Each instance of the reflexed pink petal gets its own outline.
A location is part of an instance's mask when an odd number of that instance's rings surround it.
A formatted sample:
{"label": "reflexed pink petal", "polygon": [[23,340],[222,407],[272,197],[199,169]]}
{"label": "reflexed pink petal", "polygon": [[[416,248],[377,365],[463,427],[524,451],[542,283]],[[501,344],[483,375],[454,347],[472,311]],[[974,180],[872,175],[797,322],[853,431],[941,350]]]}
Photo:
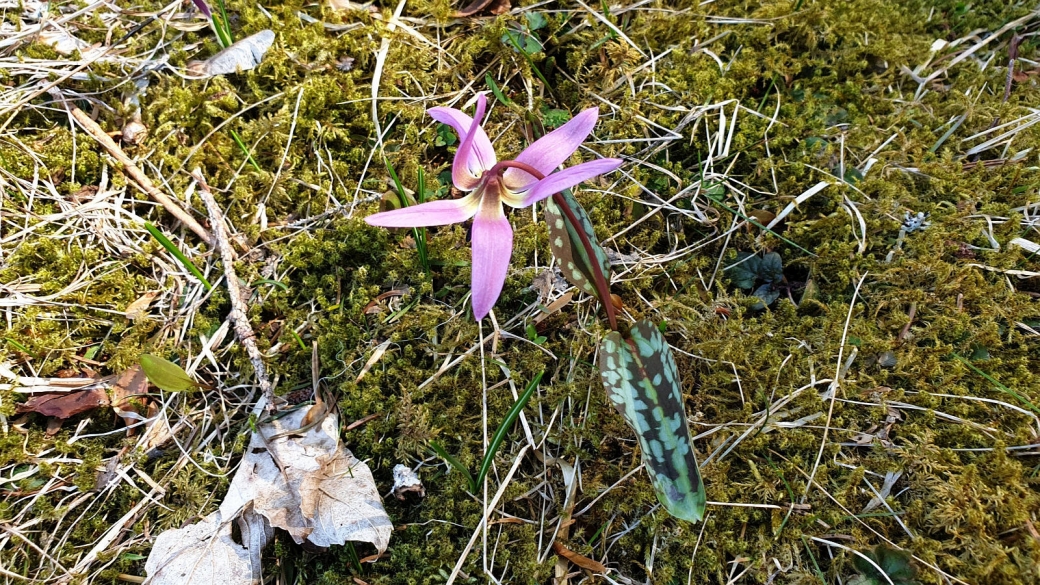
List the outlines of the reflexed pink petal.
{"label": "reflexed pink petal", "polygon": [[442,200],[429,202],[391,211],[376,213],[368,216],[364,219],[369,225],[392,228],[440,226],[464,221],[474,216],[478,210],[480,201],[479,194],[473,194],[457,200]]}
{"label": "reflexed pink petal", "polygon": [[[456,152],[452,167],[452,177],[454,185],[460,190],[467,191],[476,188],[482,175],[497,162],[494,151],[486,134],[480,125],[486,108],[486,97],[482,94],[478,94],[476,118],[470,119],[459,111],[449,108],[435,108],[430,110],[431,116],[440,121],[453,125],[459,135],[461,142]],[[470,124],[464,128],[460,125],[468,119]]]}
{"label": "reflexed pink petal", "polygon": [[[562,170],[552,174],[534,184],[523,196],[521,207],[530,205],[563,190],[574,186],[590,178],[611,172],[621,166],[623,160],[607,158],[583,163]],[[511,200],[503,198],[506,202],[512,204]]]}
{"label": "reflexed pink petal", "polygon": [[[583,111],[565,124],[536,141],[517,156],[515,160],[532,166],[547,176],[554,171],[574,153],[591,132],[598,118],[598,109],[592,108]],[[514,191],[522,190],[537,180],[529,174],[516,168],[509,168],[504,174],[507,187]]]}
{"label": "reflexed pink petal", "polygon": [[472,237],[472,271],[471,284],[473,313],[478,321],[488,314],[498,298],[503,288],[511,256],[513,234],[509,223],[498,201],[491,197],[487,197],[473,222]]}
{"label": "reflexed pink petal", "polygon": [[[426,112],[436,121],[449,125],[455,130],[460,142],[464,140],[473,122],[471,117],[459,110],[447,107],[434,107]],[[482,127],[478,127],[477,133],[474,137],[473,144],[473,149],[476,154],[474,162],[480,165],[480,169],[470,168],[474,175],[478,176],[484,171],[491,168],[498,161],[491,143]]]}

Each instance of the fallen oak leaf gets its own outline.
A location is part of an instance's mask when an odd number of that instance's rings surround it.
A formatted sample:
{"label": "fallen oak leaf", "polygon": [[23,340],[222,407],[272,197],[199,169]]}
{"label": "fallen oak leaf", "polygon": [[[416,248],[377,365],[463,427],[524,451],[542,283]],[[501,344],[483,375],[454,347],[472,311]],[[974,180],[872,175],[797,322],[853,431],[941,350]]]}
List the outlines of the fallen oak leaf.
{"label": "fallen oak leaf", "polygon": [[[261,551],[272,540],[274,527],[284,529],[301,545],[322,549],[351,540],[372,543],[380,554],[386,550],[393,527],[385,511],[372,474],[366,464],[357,459],[340,443],[338,413],[331,412],[306,432],[300,428],[307,410],[300,408],[266,424],[258,425],[223,501],[217,510],[198,523],[160,533],[146,562],[146,585],[198,585],[214,583],[241,585],[259,583]],[[236,542],[231,533],[231,522],[238,522],[241,538]]]}

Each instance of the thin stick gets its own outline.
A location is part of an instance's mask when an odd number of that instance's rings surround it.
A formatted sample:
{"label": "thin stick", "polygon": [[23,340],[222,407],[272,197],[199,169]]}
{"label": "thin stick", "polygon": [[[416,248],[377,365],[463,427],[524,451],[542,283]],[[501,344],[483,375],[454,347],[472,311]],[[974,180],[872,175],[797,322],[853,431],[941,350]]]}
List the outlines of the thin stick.
{"label": "thin stick", "polygon": [[57,101],[61,102],[73,117],[88,134],[97,141],[114,157],[119,161],[127,175],[150,197],[165,208],[169,212],[203,240],[207,244],[212,246],[213,242],[209,232],[176,202],[161,192],[144,173],[125,153],[99,125],[77,106],[67,101],[59,89],[53,88],[48,91]]}
{"label": "thin stick", "polygon": [[258,384],[262,394],[261,400],[266,401],[266,410],[274,410],[274,400],[273,387],[270,381],[262,355],[256,344],[255,337],[247,316],[247,307],[242,299],[239,281],[234,269],[234,254],[225,231],[224,217],[209,187],[202,176],[200,169],[196,168],[191,174],[199,186],[199,194],[206,206],[213,229],[213,238],[220,253],[231,304],[230,319],[237,337],[243,346],[254,368]]}

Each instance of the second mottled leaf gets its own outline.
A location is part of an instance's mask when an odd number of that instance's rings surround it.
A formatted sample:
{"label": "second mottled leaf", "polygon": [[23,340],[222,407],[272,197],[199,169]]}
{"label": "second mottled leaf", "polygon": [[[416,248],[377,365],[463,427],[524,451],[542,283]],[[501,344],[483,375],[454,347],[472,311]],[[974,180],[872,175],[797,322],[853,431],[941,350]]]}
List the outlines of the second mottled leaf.
{"label": "second mottled leaf", "polygon": [[[545,217],[549,233],[550,245],[553,255],[559,260],[562,273],[569,282],[583,291],[598,298],[593,266],[577,231],[577,227],[570,222],[567,216],[557,205],[554,198],[545,199]],[[609,284],[610,277],[610,265],[605,253],[597,242],[592,224],[584,210],[573,196],[570,190],[564,190],[561,194],[580,224],[580,228],[585,232],[604,277]],[[600,299],[601,302],[610,302],[610,299]]]}

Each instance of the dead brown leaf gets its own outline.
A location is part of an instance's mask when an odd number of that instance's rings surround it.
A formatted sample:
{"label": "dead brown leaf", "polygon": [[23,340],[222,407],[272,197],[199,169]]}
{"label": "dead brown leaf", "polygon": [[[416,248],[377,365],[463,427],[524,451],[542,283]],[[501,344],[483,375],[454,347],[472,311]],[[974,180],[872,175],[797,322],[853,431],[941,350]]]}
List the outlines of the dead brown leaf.
{"label": "dead brown leaf", "polygon": [[1040,68],[1034,68],[1029,70],[1017,71],[1012,74],[1013,80],[1018,83],[1021,83],[1028,80],[1029,78],[1040,74]]}
{"label": "dead brown leaf", "polygon": [[110,388],[111,405],[116,414],[121,417],[126,425],[130,426],[143,418],[141,411],[145,401],[139,397],[143,397],[148,391],[148,380],[140,366],[135,364],[116,379]]}
{"label": "dead brown leaf", "polygon": [[606,574],[607,568],[602,564],[585,556],[570,550],[563,545],[559,541],[553,542],[553,550],[558,554],[562,556],[575,565],[581,568],[597,573]]}
{"label": "dead brown leaf", "polygon": [[16,412],[21,413],[35,412],[42,415],[64,419],[104,406],[109,406],[109,397],[103,388],[93,388],[91,389],[57,393],[45,393],[33,395],[29,400],[16,406]]}

